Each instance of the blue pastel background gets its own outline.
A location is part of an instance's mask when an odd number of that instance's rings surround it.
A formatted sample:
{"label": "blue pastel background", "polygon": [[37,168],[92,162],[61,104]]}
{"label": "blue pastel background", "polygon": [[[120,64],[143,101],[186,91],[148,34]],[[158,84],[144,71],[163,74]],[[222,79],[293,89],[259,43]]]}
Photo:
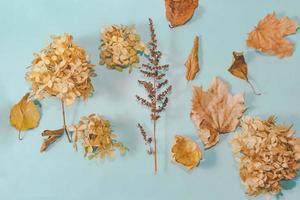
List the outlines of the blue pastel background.
{"label": "blue pastel background", "polygon": [[[246,101],[248,109],[247,114],[259,116],[264,118],[272,114],[277,115],[279,123],[293,123],[296,130],[300,130],[300,78],[300,32],[288,38],[296,43],[294,55],[290,58],[280,59],[273,56],[266,56],[246,47],[245,42],[248,32],[268,13],[275,11],[281,16],[287,15],[300,23],[300,0],[201,0],[193,18],[186,25],[173,29],[169,29],[165,14],[164,0],[45,0],[0,0],[0,200],[72,200],[95,199],[120,200],[190,200],[194,199],[213,200],[228,199],[232,200],[251,199],[244,194],[244,189],[240,182],[236,164],[232,157],[231,148],[228,142],[234,134],[223,135],[219,144],[214,148],[204,152],[204,159],[198,168],[189,173],[171,162],[169,151],[174,134],[183,134],[192,137],[202,145],[196,134],[196,130],[189,117],[191,105],[191,89],[193,85],[203,85],[206,89],[213,76],[219,76],[230,84],[233,92],[245,91]],[[87,102],[78,101],[72,106],[67,108],[67,120],[69,124],[76,123],[81,116],[95,112],[104,116],[113,122],[114,130],[120,135],[119,140],[124,142],[131,150],[125,157],[118,156],[115,160],[89,161],[84,158],[82,152],[75,152],[65,136],[45,153],[39,154],[39,148],[42,141],[40,134],[44,129],[55,129],[61,127],[61,113],[59,101],[53,98],[42,101],[42,117],[39,127],[27,132],[24,141],[17,141],[17,132],[8,122],[10,108],[31,88],[23,78],[33,57],[32,53],[37,52],[49,42],[52,34],[60,35],[67,32],[72,34],[76,43],[85,48],[91,56],[92,63],[98,64],[99,33],[101,28],[113,24],[135,24],[144,41],[150,40],[147,23],[148,16],[153,18],[158,35],[159,47],[164,54],[163,63],[170,63],[170,70],[168,76],[174,88],[169,108],[158,125],[158,155],[159,171],[157,176],[153,176],[153,160],[147,154],[141,137],[136,127],[137,122],[143,122],[150,127],[150,123],[147,110],[136,103],[134,94],[143,94],[143,88],[138,86],[137,81],[141,76],[137,70],[130,74],[108,70],[104,67],[97,65],[96,70],[98,77],[94,79],[95,93]],[[256,88],[262,92],[263,96],[254,96],[246,83],[232,76],[227,71],[232,59],[232,51],[244,51],[249,65],[249,72]],[[185,70],[184,63],[191,49],[194,35],[199,35],[201,40],[201,71],[193,82],[187,83],[185,79]],[[300,177],[295,180],[285,184],[284,195],[276,199],[298,200],[300,193]],[[254,199],[263,199],[263,196]]]}

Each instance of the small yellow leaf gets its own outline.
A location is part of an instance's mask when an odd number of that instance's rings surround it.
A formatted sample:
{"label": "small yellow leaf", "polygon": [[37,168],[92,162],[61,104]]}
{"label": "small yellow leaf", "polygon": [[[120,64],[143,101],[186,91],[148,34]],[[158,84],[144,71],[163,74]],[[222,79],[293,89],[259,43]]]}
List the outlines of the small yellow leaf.
{"label": "small yellow leaf", "polygon": [[40,114],[38,109],[36,105],[32,101],[28,99],[29,97],[29,93],[28,93],[16,104],[15,104],[11,110],[10,117],[10,121],[11,125],[15,127],[18,131],[25,131],[29,129],[32,129],[37,127],[40,119]]}

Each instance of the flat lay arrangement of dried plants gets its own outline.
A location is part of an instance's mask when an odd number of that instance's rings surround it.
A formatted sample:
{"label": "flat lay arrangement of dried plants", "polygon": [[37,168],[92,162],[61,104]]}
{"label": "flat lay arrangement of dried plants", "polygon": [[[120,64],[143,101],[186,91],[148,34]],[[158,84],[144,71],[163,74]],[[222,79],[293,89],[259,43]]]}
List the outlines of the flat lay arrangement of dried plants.
{"label": "flat lay arrangement of dried plants", "polygon": [[284,37],[295,33],[299,27],[297,23],[286,16],[280,19],[277,18],[275,11],[274,13],[269,14],[262,20],[258,24],[255,28],[249,35],[247,41],[248,46],[270,55],[275,55],[281,58],[291,56],[293,52],[293,44]]}
{"label": "flat lay arrangement of dried plants", "polygon": [[102,159],[108,156],[108,157],[113,158],[115,155],[115,150],[118,149],[123,156],[128,150],[124,144],[116,140],[117,136],[118,135],[114,134],[111,126],[111,122],[96,114],[92,114],[86,117],[81,117],[79,123],[71,126],[70,129],[73,133],[73,146],[77,151],[77,142],[81,140],[84,150],[85,154],[89,159],[98,158]]}
{"label": "flat lay arrangement of dried plants", "polygon": [[[295,133],[291,125],[277,124],[274,115],[265,120],[255,117],[243,116],[245,109],[244,93],[231,94],[228,84],[219,77],[214,77],[207,90],[197,86],[193,86],[192,106],[189,116],[197,129],[197,133],[205,149],[213,148],[219,141],[221,134],[226,134],[235,131],[239,125],[242,131],[236,134],[230,142],[233,150],[233,155],[239,165],[239,174],[247,195],[254,196],[265,194],[277,195],[283,191],[282,181],[288,181],[293,179],[297,176],[300,169],[300,138],[296,138]],[[19,133],[18,139],[22,141],[21,132],[36,128],[39,124],[41,116],[39,105],[39,101],[49,97],[53,97],[59,100],[61,107],[62,119],[62,126],[55,130],[46,130],[42,131],[43,142],[40,148],[40,152],[45,152],[54,143],[65,134],[75,150],[79,149],[79,143],[88,159],[101,158],[114,158],[118,150],[122,156],[130,150],[118,139],[118,135],[114,133],[111,122],[98,114],[92,114],[80,118],[78,124],[68,125],[65,107],[73,105],[77,98],[87,100],[92,94],[94,90],[92,78],[96,76],[95,70],[85,49],[74,43],[72,35],[66,33],[60,36],[52,36],[52,41],[39,52],[34,54],[34,58],[24,78],[32,85],[30,91],[16,104],[11,108],[9,122]],[[158,150],[157,146],[158,122],[169,103],[169,96],[172,90],[172,86],[166,76],[169,69],[169,64],[161,64],[162,53],[158,48],[158,42],[153,21],[149,17],[150,42],[145,45],[134,26],[112,25],[103,29],[100,35],[99,58],[99,64],[121,72],[128,68],[129,74],[134,68],[138,68],[143,80],[138,80],[138,84],[144,88],[146,95],[135,95],[137,102],[150,110],[150,120],[153,126],[150,130],[142,123],[136,124],[147,148],[147,152],[154,160],[154,174],[158,173]],[[291,56],[294,50],[294,44],[285,37],[297,32],[299,26],[297,22],[287,17],[278,18],[274,12],[264,17],[248,35],[246,42],[249,47],[269,55],[274,55],[280,58]],[[175,135],[171,148],[172,161],[189,170],[197,167],[203,158],[203,154],[197,142],[183,135]],[[199,0],[165,0],[165,14],[171,28],[183,25],[191,19],[199,4]],[[247,82],[255,95],[260,95],[249,80],[248,65],[242,52],[233,52],[233,61],[228,70],[232,75]],[[200,70],[199,55],[199,36],[195,36],[192,49],[185,63],[185,77],[188,82],[194,80]],[[147,63],[139,65],[141,56],[145,56]]]}
{"label": "flat lay arrangement of dried plants", "polygon": [[165,0],[166,16],[168,20],[170,23],[170,25],[169,25],[171,28],[182,25],[184,24],[191,19],[193,15],[195,10],[198,6],[198,4],[199,0]]}
{"label": "flat lay arrangement of dried plants", "polygon": [[19,132],[18,136],[19,140],[22,140],[21,135],[20,135],[22,131],[24,131],[35,128],[38,126],[40,119],[40,113],[38,109],[38,107],[33,101],[29,99],[29,93],[27,93],[19,102],[12,107],[10,114],[10,121],[11,125],[15,127]]}
{"label": "flat lay arrangement of dried plants", "polygon": [[180,164],[187,168],[189,170],[190,170],[197,166],[202,158],[202,153],[197,143],[191,139],[185,136],[180,135],[176,135],[173,140],[173,144],[171,149],[172,157],[175,162]]}
{"label": "flat lay arrangement of dried plants", "polygon": [[234,76],[246,81],[251,87],[252,90],[254,94],[258,95],[262,95],[261,94],[255,91],[254,87],[250,81],[249,82],[248,73],[248,66],[245,60],[244,55],[242,52],[233,52],[233,60],[232,64],[228,70]]}
{"label": "flat lay arrangement of dried plants", "polygon": [[151,147],[147,152],[151,152],[154,156],[154,167],[155,175],[157,172],[157,156],[156,133],[156,125],[157,121],[160,117],[160,115],[166,108],[169,101],[168,95],[171,91],[172,87],[169,83],[169,81],[165,78],[169,65],[161,65],[160,61],[162,54],[157,48],[157,39],[152,19],[149,19],[149,24],[151,36],[151,40],[149,43],[149,51],[150,51],[148,59],[149,63],[143,64],[140,70],[141,74],[143,74],[147,80],[139,80],[138,83],[143,86],[148,94],[148,98],[144,98],[136,94],[137,101],[151,110],[150,117],[153,123],[153,136],[150,137],[146,132],[144,127],[140,123],[138,126],[145,142],[147,145],[151,145],[153,140],[153,152]]}
{"label": "flat lay arrangement of dried plants", "polygon": [[199,52],[199,38],[197,35],[194,39],[193,47],[191,52],[185,64],[186,68],[186,79],[189,81],[194,80],[196,76],[196,75],[200,70],[199,60],[198,56]]}
{"label": "flat lay arrangement of dried plants", "polygon": [[295,130],[293,130],[291,125],[286,125],[276,124],[275,117],[271,116],[266,121],[259,118],[251,117],[243,117],[241,121],[242,132],[236,135],[231,142],[233,150],[233,154],[239,165],[239,170],[241,179],[248,195],[252,195],[256,196],[262,194],[270,193],[277,196],[282,190],[281,181],[286,180],[290,180],[296,177],[300,167],[300,139],[294,137]]}
{"label": "flat lay arrangement of dried plants", "polygon": [[134,26],[123,26],[114,25],[106,28],[101,32],[101,44],[99,48],[100,50],[100,65],[106,65],[107,68],[122,71],[127,68],[129,68],[129,72],[131,72],[135,66],[136,68],[139,61],[139,55],[144,54],[148,54],[148,50],[138,34]]}
{"label": "flat lay arrangement of dried plants", "polygon": [[198,130],[198,134],[205,146],[205,148],[210,148],[217,144],[219,140],[219,135],[231,132],[235,130],[239,123],[239,120],[242,116],[245,109],[244,106],[244,100],[243,93],[240,93],[233,96],[229,93],[229,89],[227,84],[219,78],[215,77],[212,81],[206,93],[201,87],[194,87],[193,91],[192,108],[190,115],[191,118]]}
{"label": "flat lay arrangement of dried plants", "polygon": [[[65,106],[73,104],[76,98],[79,97],[86,99],[93,93],[93,86],[90,78],[96,76],[93,69],[94,65],[90,64],[89,57],[85,50],[74,43],[73,38],[70,34],[65,33],[63,36],[52,36],[52,42],[38,53],[34,54],[34,59],[30,68],[26,75],[26,79],[31,83],[30,99],[36,99],[41,100],[47,97],[55,97],[59,99],[61,103],[62,111],[63,127],[69,141],[71,142],[71,138],[68,132],[66,123]],[[48,138],[44,142],[41,149],[46,149],[44,144],[50,144],[54,142],[57,137],[49,137],[52,134],[56,134],[48,131],[46,135]],[[53,131],[57,133],[57,130]]]}

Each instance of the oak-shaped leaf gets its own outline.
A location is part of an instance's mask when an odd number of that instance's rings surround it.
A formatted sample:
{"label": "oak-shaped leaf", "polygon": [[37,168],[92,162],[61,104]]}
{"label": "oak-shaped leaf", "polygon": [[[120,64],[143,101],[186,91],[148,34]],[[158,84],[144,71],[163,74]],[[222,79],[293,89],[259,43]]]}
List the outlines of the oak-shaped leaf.
{"label": "oak-shaped leaf", "polygon": [[[19,132],[29,130],[27,129],[32,129],[37,127],[40,119],[40,113],[38,109],[38,108],[33,101],[29,99],[29,93],[27,93],[19,102],[12,107],[10,114],[10,121],[11,125],[15,127]],[[19,139],[21,139],[20,137],[19,135]]]}
{"label": "oak-shaped leaf", "polygon": [[198,4],[199,0],[165,0],[166,14],[166,16],[167,18],[170,23],[170,27],[174,27],[179,26],[184,24],[189,20],[191,19],[193,15],[195,10],[198,6]]}
{"label": "oak-shaped leaf", "polygon": [[239,120],[243,114],[244,110],[244,96],[242,92],[233,96],[229,91],[228,85],[219,78],[215,77],[212,81],[209,87],[207,92],[202,89],[202,87],[194,87],[193,91],[192,108],[190,115],[191,118],[198,130],[198,134],[205,146],[205,148],[209,148],[217,144],[219,140],[219,135],[224,133],[228,133],[234,131],[239,123]]}
{"label": "oak-shaped leaf", "polygon": [[202,158],[202,153],[199,146],[196,142],[189,138],[185,136],[180,135],[176,135],[174,138],[172,147],[171,151],[173,160],[177,163],[181,164],[189,170],[190,170],[197,166]]}
{"label": "oak-shaped leaf", "polygon": [[280,19],[277,18],[275,11],[274,13],[269,14],[262,20],[258,24],[254,30],[250,33],[247,40],[247,45],[258,50],[270,55],[275,55],[281,58],[291,56],[293,52],[293,44],[289,41],[283,38],[287,36],[295,33],[299,27],[297,23],[286,16]]}
{"label": "oak-shaped leaf", "polygon": [[198,54],[199,52],[199,38],[200,37],[196,36],[193,43],[193,47],[191,52],[185,64],[186,68],[186,79],[189,81],[194,80],[196,75],[199,71],[200,70]]}
{"label": "oak-shaped leaf", "polygon": [[231,74],[241,79],[246,81],[251,87],[251,88],[256,95],[261,95],[261,94],[256,92],[253,85],[252,84],[249,80],[248,75],[248,67],[243,54],[242,52],[233,52],[233,60],[232,64],[228,70]]}

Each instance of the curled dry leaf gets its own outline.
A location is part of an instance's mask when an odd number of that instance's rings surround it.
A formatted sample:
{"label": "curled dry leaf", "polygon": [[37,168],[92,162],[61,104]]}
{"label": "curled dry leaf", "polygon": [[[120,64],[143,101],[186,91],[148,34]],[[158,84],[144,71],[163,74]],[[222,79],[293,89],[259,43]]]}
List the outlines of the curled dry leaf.
{"label": "curled dry leaf", "polygon": [[244,57],[243,52],[233,52],[233,62],[231,66],[228,70],[231,74],[241,79],[246,81],[251,87],[251,88],[256,95],[261,95],[261,94],[256,92],[253,86],[249,80],[248,77],[248,67]]}
{"label": "curled dry leaf", "polygon": [[101,33],[101,38],[100,55],[100,64],[105,65],[110,69],[115,69],[122,72],[124,68],[129,68],[129,73],[139,62],[139,54],[143,53],[148,54],[148,50],[145,44],[141,40],[134,26],[122,26],[115,25],[105,28]]}
{"label": "curled dry leaf", "polygon": [[87,117],[82,117],[78,124],[70,126],[70,128],[73,132],[74,149],[77,149],[77,143],[80,139],[84,148],[85,154],[90,159],[99,157],[100,158],[104,158],[107,156],[114,157],[116,148],[118,149],[122,155],[125,154],[128,149],[120,142],[119,142],[114,139],[118,136],[112,133],[110,121],[107,120],[95,114],[92,114]]}
{"label": "curled dry leaf", "polygon": [[178,163],[184,166],[189,170],[190,170],[197,166],[202,158],[202,154],[200,149],[197,143],[191,139],[185,136],[177,135],[176,134],[173,141],[173,145],[171,151],[173,160]]}
{"label": "curled dry leaf", "polygon": [[284,37],[295,33],[299,27],[297,23],[287,17],[284,17],[278,20],[275,12],[272,13],[267,15],[264,19],[259,22],[257,26],[249,35],[247,41],[247,46],[254,48],[267,54],[279,56],[277,57],[281,58],[291,56],[293,52],[293,44],[289,41],[283,38]]}
{"label": "curled dry leaf", "polygon": [[194,79],[196,75],[199,71],[199,60],[198,56],[199,46],[199,38],[197,35],[194,40],[193,47],[193,48],[188,58],[188,59],[185,64],[186,68],[186,79],[189,81],[194,80]]}
{"label": "curled dry leaf", "polygon": [[239,164],[240,177],[246,189],[246,193],[249,195],[257,195],[266,193],[270,193],[275,195],[280,193],[282,189],[281,185],[281,181],[286,180],[290,180],[296,177],[299,169],[300,155],[300,142],[299,138],[297,139],[293,136],[295,132],[292,128],[292,126],[280,125],[276,124],[274,116],[270,116],[267,120],[262,120],[259,118],[243,117],[241,121],[242,132],[236,135],[231,142],[234,156]]}
{"label": "curled dry leaf", "polygon": [[56,141],[60,137],[64,134],[65,128],[60,128],[62,129],[54,130],[46,130],[42,132],[42,136],[47,137],[43,142],[40,148],[40,152],[43,152],[47,150],[50,145]]}
{"label": "curled dry leaf", "polygon": [[207,92],[203,91],[202,87],[194,87],[193,91],[192,108],[190,115],[191,118],[198,129],[198,134],[205,146],[205,148],[209,148],[215,145],[219,140],[219,134],[228,133],[234,131],[239,123],[239,120],[245,110],[244,105],[244,98],[242,93],[232,96],[229,92],[228,85],[219,78],[215,77],[212,81]]}
{"label": "curled dry leaf", "polygon": [[198,6],[198,4],[199,0],[165,0],[166,14],[166,16],[168,20],[170,23],[170,27],[174,27],[179,26],[185,24],[188,20],[192,18],[193,15],[195,10]]}
{"label": "curled dry leaf", "polygon": [[93,69],[94,65],[90,64],[88,55],[84,49],[76,45],[73,41],[73,37],[67,33],[62,36],[52,36],[53,42],[45,48],[41,50],[39,54],[34,54],[35,58],[32,62],[32,65],[29,71],[26,75],[26,79],[31,82],[32,86],[31,96],[40,100],[48,96],[54,96],[62,100],[66,105],[70,105],[75,101],[76,97],[82,97],[86,99],[90,96],[93,91],[93,87],[90,78],[96,76]]}
{"label": "curled dry leaf", "polygon": [[[12,107],[10,114],[10,121],[11,125],[15,127],[19,132],[29,130],[27,129],[32,129],[37,127],[40,119],[40,113],[37,107],[32,100],[29,99],[29,93],[27,93],[19,102]],[[20,137],[19,135],[19,139],[21,139]]]}

